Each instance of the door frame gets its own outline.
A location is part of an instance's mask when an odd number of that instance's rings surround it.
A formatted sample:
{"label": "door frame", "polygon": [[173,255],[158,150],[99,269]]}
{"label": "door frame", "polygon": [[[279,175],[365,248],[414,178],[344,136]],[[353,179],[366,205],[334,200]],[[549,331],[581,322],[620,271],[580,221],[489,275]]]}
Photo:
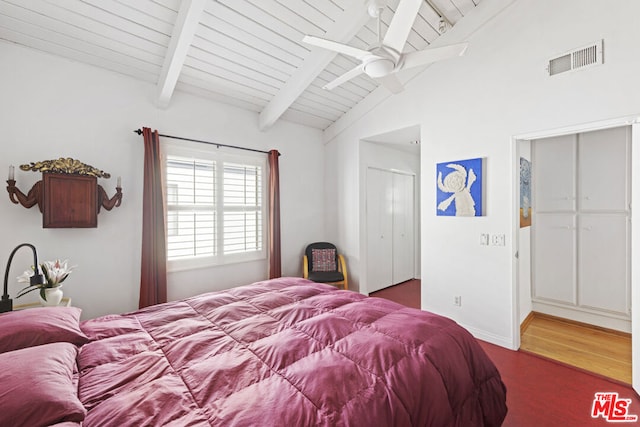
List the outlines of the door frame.
{"label": "door frame", "polygon": [[[631,126],[631,208],[634,200],[640,200],[640,116],[634,115],[606,120],[574,125],[553,129],[520,134],[512,136],[511,151],[512,181],[512,226],[511,235],[514,250],[512,260],[512,341],[514,349],[518,349],[520,345],[520,304],[519,261],[518,254],[520,242],[519,235],[519,147],[519,142],[570,134],[588,132],[616,127]],[[640,224],[640,209],[631,209],[631,289],[632,357],[632,386],[636,392],[640,394],[640,363],[635,363],[636,359],[640,361],[640,227],[633,227],[634,222]]]}

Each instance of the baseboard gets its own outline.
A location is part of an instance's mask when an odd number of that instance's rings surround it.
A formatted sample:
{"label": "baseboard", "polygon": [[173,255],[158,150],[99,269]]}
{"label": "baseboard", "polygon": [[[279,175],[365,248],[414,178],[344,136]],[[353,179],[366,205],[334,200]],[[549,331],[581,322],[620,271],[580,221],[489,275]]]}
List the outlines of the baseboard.
{"label": "baseboard", "polygon": [[599,314],[584,311],[549,303],[545,303],[540,301],[533,301],[533,311],[563,319],[569,319],[580,323],[584,323],[589,325],[593,325],[607,329],[617,330],[626,333],[631,333],[631,320],[623,318],[619,316]]}
{"label": "baseboard", "polygon": [[514,346],[512,339],[503,336],[499,336],[485,331],[462,324],[459,324],[468,331],[477,339],[508,349],[513,350],[518,350]]}
{"label": "baseboard", "polygon": [[520,333],[522,336],[526,330],[537,314],[533,311],[531,311],[522,322],[520,326]]}

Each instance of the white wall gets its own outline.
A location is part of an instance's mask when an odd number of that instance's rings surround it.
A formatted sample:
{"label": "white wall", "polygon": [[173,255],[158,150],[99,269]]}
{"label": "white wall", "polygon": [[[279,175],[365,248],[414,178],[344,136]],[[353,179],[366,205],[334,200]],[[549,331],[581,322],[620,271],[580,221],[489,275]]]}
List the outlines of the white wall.
{"label": "white wall", "polygon": [[[83,319],[107,313],[137,309],[140,271],[142,166],[143,147],[142,137],[132,133],[134,129],[146,126],[166,134],[182,136],[265,150],[277,149],[281,152],[280,167],[282,239],[282,263],[284,275],[301,275],[301,259],[304,246],[309,242],[324,239],[323,184],[323,148],[321,131],[281,121],[267,132],[259,132],[257,114],[234,108],[191,95],[176,92],[167,110],[154,107],[155,86],[118,74],[52,56],[0,41],[0,95],[0,171],[8,171],[8,166],[61,157],[73,157],[112,174],[112,180],[98,179],[109,195],[115,193],[115,177],[122,176],[123,198],[122,206],[109,212],[101,211],[96,229],[42,229],[42,215],[37,208],[27,209],[11,203],[6,195],[0,205],[0,255],[4,260],[20,242],[30,242],[36,246],[41,259],[67,258],[78,267],[64,284],[65,294],[73,299],[73,304],[83,308]],[[265,261],[169,274],[169,299],[175,299],[207,291],[221,289],[266,278],[267,269]],[[13,279],[33,263],[27,248],[17,252],[10,273],[10,293],[13,297],[21,287]],[[41,173],[16,171],[17,186],[25,193],[41,178]],[[31,302],[30,295],[13,303]]]}
{"label": "white wall", "polygon": [[[443,41],[469,40],[470,46],[465,56],[433,65],[409,83],[403,93],[389,98],[328,143],[326,152],[328,204],[336,207],[326,227],[337,230],[338,244],[347,245],[351,257],[359,253],[358,238],[349,238],[358,230],[356,173],[353,165],[358,163],[358,142],[362,137],[416,124],[421,124],[422,220],[422,308],[452,317],[479,337],[509,347],[514,347],[517,305],[514,284],[513,242],[515,193],[514,135],[640,113],[640,89],[636,81],[640,72],[640,55],[636,54],[640,31],[635,19],[640,13],[640,2],[632,0],[609,1],[551,0],[485,0],[457,26],[443,37]],[[486,216],[481,218],[435,217],[435,165],[439,162],[486,156]],[[546,61],[553,56],[600,39],[604,39],[606,64],[577,72],[548,77],[545,70]],[[503,233],[507,235],[506,247],[479,246],[480,233]],[[477,17],[496,15],[479,30],[471,30]],[[452,305],[453,295],[462,295],[462,307]],[[339,192],[333,190],[343,183],[345,187]]]}

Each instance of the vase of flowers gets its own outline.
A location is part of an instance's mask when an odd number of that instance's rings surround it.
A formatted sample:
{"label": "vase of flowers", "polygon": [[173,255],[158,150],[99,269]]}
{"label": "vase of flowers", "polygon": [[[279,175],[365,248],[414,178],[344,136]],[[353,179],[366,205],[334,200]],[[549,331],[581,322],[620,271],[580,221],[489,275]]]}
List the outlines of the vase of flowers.
{"label": "vase of flowers", "polygon": [[[42,305],[51,306],[56,306],[61,302],[63,295],[62,284],[75,267],[68,266],[68,260],[62,261],[58,259],[54,261],[46,261],[39,265],[45,279],[45,283],[28,286],[19,291],[17,298],[27,294],[35,290],[39,290],[39,297]],[[35,274],[35,268],[33,265],[30,270],[25,271],[22,275],[17,278],[18,282],[23,283],[30,283],[30,278]]]}

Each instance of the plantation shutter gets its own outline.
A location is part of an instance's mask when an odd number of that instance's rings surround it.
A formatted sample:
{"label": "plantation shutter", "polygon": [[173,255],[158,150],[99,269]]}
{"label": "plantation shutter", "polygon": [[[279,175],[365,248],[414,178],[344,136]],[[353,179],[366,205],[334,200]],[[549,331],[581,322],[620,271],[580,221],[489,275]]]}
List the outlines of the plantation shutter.
{"label": "plantation shutter", "polygon": [[262,250],[262,195],[263,191],[262,180],[262,170],[261,166],[224,163],[224,225],[223,254],[229,254]]}
{"label": "plantation shutter", "polygon": [[226,263],[265,257],[264,242],[264,178],[265,164],[264,160],[247,157],[245,161],[235,156],[229,159],[223,156],[209,155],[210,159],[195,158],[188,155],[178,155],[169,153],[166,159],[167,225],[167,245],[168,259],[175,267],[177,262],[184,267],[194,266],[194,259],[200,259],[197,265]]}
{"label": "plantation shutter", "polygon": [[188,159],[170,156],[167,160],[167,211],[168,259],[178,259],[187,257],[216,256],[216,236],[217,232],[216,221],[216,161]]}

